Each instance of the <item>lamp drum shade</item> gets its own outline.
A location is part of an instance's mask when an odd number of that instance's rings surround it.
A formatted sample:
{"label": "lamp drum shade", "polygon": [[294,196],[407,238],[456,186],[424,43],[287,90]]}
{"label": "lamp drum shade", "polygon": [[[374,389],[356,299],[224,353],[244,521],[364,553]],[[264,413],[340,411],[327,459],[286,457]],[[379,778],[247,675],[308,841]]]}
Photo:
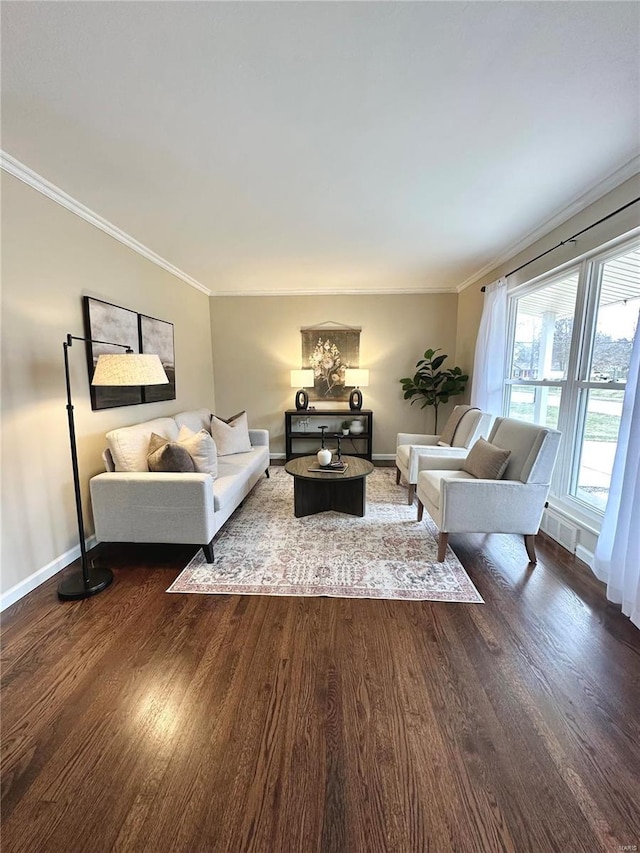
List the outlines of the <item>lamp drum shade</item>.
{"label": "lamp drum shade", "polygon": [[314,371],[311,369],[295,369],[290,371],[290,387],[295,388],[314,387]]}
{"label": "lamp drum shade", "polygon": [[345,371],[345,386],[366,387],[369,385],[369,369],[351,368],[352,369],[347,368]]}
{"label": "lamp drum shade", "polygon": [[95,386],[127,386],[168,384],[169,380],[157,354],[143,354],[128,353],[124,354],[102,354],[98,358],[91,384]]}

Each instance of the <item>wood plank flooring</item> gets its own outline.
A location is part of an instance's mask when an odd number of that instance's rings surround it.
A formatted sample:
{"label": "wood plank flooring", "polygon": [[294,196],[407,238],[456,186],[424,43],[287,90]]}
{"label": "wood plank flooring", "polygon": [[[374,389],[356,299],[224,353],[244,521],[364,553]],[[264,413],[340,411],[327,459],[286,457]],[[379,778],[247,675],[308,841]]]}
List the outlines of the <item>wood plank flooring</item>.
{"label": "wood plank flooring", "polygon": [[164,592],[195,550],[181,547],[101,546],[95,556],[114,569],[116,580],[106,592],[83,602],[57,602],[54,578],[2,614],[2,853],[50,853],[263,851],[267,853],[407,853],[453,851],[615,851],[640,847],[640,632],[605,599],[603,589],[586,568],[548,540],[538,542],[539,564],[529,570],[523,544],[516,536],[451,536],[451,543],[486,602],[482,605],[340,599],[169,595]]}

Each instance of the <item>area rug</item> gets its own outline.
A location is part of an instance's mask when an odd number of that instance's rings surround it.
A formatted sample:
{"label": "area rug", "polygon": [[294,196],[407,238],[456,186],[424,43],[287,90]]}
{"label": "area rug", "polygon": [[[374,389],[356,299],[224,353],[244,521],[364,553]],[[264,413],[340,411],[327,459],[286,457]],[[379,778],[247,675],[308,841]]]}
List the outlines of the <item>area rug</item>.
{"label": "area rug", "polygon": [[297,519],[293,509],[293,478],[281,467],[271,467],[271,479],[261,479],[244,503],[225,524],[214,540],[215,564],[208,564],[201,549],[166,592],[179,593],[297,596],[320,596],[478,603],[483,601],[455,554],[448,547],[444,563],[437,563],[437,530],[426,514],[422,522],[416,522],[416,507],[407,505],[407,490],[395,484],[395,469],[377,467],[367,479],[367,511],[363,518],[330,511]]}

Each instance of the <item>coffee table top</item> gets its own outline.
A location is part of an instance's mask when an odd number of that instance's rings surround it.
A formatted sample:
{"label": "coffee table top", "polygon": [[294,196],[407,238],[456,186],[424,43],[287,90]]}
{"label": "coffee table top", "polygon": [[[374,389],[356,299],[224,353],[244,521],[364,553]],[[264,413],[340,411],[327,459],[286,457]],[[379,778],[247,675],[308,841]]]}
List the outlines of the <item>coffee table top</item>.
{"label": "coffee table top", "polygon": [[315,472],[307,470],[311,467],[318,464],[316,455],[294,458],[286,463],[284,467],[287,472],[296,478],[312,480],[326,480],[330,481],[339,480],[363,478],[369,475],[374,469],[373,464],[367,459],[343,455],[341,459],[349,465],[345,472],[329,471],[321,471]]}

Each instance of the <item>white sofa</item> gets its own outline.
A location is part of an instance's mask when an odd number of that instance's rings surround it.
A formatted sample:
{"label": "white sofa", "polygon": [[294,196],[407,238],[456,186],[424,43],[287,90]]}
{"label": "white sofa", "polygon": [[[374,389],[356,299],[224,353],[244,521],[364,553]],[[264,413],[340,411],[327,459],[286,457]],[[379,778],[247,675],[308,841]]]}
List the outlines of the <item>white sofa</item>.
{"label": "white sofa", "polygon": [[147,454],[152,432],[170,440],[176,440],[183,424],[196,433],[202,429],[209,430],[211,410],[199,409],[114,430],[107,434],[108,448],[103,454],[107,472],[93,477],[90,484],[96,539],[106,542],[178,543],[201,545],[209,562],[213,562],[213,537],[249,493],[263,474],[269,475],[269,434],[267,430],[249,429],[249,435],[252,449],[247,452],[218,457],[218,476],[214,479],[207,473],[162,473],[150,472],[147,465]]}

